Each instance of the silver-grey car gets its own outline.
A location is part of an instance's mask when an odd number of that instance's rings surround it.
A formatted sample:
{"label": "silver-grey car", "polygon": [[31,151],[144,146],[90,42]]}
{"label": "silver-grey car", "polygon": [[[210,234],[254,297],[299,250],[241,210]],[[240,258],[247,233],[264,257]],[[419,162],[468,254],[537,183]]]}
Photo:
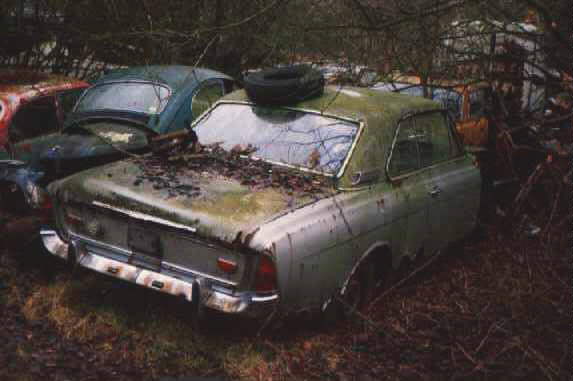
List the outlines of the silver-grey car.
{"label": "silver-grey car", "polygon": [[365,303],[371,294],[374,278],[385,276],[405,258],[412,258],[421,253],[430,254],[463,237],[475,227],[479,204],[481,181],[479,171],[460,143],[453,124],[439,104],[423,98],[356,88],[326,88],[322,95],[291,106],[263,106],[252,103],[243,91],[233,92],[212,106],[193,126],[199,144],[176,154],[133,158],[80,173],[50,185],[57,219],[57,230],[41,231],[48,251],[88,269],[189,300],[197,310],[213,309],[227,313],[259,316],[274,311],[280,313],[324,311],[341,299],[353,306]]}

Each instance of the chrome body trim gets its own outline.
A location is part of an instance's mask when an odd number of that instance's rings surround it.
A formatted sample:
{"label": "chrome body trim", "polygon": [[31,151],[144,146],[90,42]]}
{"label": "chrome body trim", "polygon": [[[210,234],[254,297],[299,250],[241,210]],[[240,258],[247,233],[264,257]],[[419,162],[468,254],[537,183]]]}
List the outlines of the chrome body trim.
{"label": "chrome body trim", "polygon": [[[280,299],[278,293],[259,295],[253,292],[235,292],[227,287],[235,284],[225,280],[192,271],[166,262],[162,263],[161,268],[164,272],[159,272],[137,266],[117,259],[130,251],[101,243],[79,235],[71,235],[72,244],[75,248],[77,264],[85,268],[119,279],[164,293],[184,298],[187,302],[194,302],[193,295],[194,288],[199,287],[199,303],[206,307],[230,314],[243,314],[255,317],[265,316],[276,307]],[[41,234],[44,245],[51,254],[63,259],[67,259],[70,244],[63,241],[53,229],[42,229]],[[122,254],[112,252],[119,249]]]}
{"label": "chrome body trim", "polygon": [[185,230],[194,233],[196,232],[196,228],[190,227],[186,225],[176,223],[160,218],[145,214],[124,209],[115,207],[98,201],[93,201],[92,205],[114,211],[139,220],[147,221],[171,227],[178,229]]}
{"label": "chrome body trim", "polygon": [[42,240],[43,244],[47,251],[53,255],[65,260],[68,258],[68,244],[62,240],[61,240],[56,231],[49,229],[41,229],[40,233]]}

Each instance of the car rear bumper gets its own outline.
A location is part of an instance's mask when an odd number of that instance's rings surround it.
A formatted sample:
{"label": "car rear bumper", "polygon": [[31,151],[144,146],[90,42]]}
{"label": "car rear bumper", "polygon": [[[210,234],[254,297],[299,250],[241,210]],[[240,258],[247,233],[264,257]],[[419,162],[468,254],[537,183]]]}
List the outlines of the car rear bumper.
{"label": "car rear bumper", "polygon": [[207,276],[195,274],[191,271],[186,271],[167,264],[156,271],[131,264],[121,259],[125,257],[125,253],[119,252],[112,247],[76,236],[71,239],[69,244],[62,240],[55,230],[49,229],[42,229],[41,234],[44,246],[51,254],[65,260],[73,262],[82,267],[116,278],[151,289],[183,298],[200,308],[205,307],[231,314],[239,314],[252,317],[263,317],[269,315],[277,308],[279,301],[278,293],[262,295],[251,292],[236,292],[230,289],[225,284]]}

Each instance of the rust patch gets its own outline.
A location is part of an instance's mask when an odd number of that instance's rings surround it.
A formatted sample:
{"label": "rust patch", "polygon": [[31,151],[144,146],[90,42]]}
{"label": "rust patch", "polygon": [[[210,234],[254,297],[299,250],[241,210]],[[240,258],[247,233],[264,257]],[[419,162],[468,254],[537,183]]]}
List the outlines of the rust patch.
{"label": "rust patch", "polygon": [[257,227],[255,230],[245,236],[244,243],[245,246],[249,246],[251,241],[256,233],[260,230],[260,227]]}
{"label": "rust patch", "polygon": [[163,291],[170,293],[173,287],[173,283],[169,281],[164,281],[166,282],[161,282],[163,283],[163,287],[160,289]]}
{"label": "rust patch", "polygon": [[153,280],[152,277],[152,275],[147,275],[143,280],[143,285],[147,287],[150,287]]}
{"label": "rust patch", "polygon": [[384,200],[383,198],[378,200],[377,201],[377,206],[379,211],[382,211],[383,210],[385,205],[384,204]]}

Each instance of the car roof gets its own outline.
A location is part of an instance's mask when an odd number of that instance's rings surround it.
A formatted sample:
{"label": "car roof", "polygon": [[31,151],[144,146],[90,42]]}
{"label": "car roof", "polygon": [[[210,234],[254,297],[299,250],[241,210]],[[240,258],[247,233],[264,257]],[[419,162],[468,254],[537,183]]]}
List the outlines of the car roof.
{"label": "car roof", "polygon": [[[360,142],[353,150],[350,160],[341,179],[341,186],[348,187],[352,184],[351,176],[358,171],[367,169],[378,168],[385,160],[386,154],[390,147],[399,121],[408,115],[428,111],[442,109],[441,105],[437,102],[421,97],[389,92],[382,92],[366,88],[350,87],[326,86],[323,95],[288,106],[298,109],[321,112],[325,114],[361,122],[365,125],[359,138]],[[219,102],[229,101],[233,102],[250,101],[244,90],[238,90],[222,98]]]}
{"label": "car roof", "polygon": [[58,90],[88,87],[87,82],[61,75],[44,73],[21,69],[2,69],[0,72],[0,95],[13,95],[17,96],[25,94],[27,99],[37,95],[48,94],[54,91]]}
{"label": "car roof", "polygon": [[148,65],[146,66],[137,66],[126,68],[116,69],[107,73],[95,80],[92,84],[96,85],[108,82],[117,81],[127,81],[132,80],[156,82],[166,85],[175,93],[184,86],[212,78],[216,78],[232,80],[232,78],[224,74],[214,70],[196,67],[180,65]]}
{"label": "car roof", "polygon": [[[384,116],[393,116],[393,119],[398,119],[403,115],[407,113],[439,108],[439,104],[434,101],[424,98],[389,92],[382,92],[366,88],[350,87],[326,86],[323,95],[287,106],[312,111],[319,111],[331,115],[359,121],[373,121]],[[244,90],[238,90],[222,98],[221,101],[250,101]]]}
{"label": "car roof", "polygon": [[[458,92],[462,92],[466,89],[469,90],[492,87],[489,83],[483,80],[477,80],[474,78],[469,77],[465,78],[448,78],[437,77],[433,78],[428,78],[427,82],[425,86],[436,88],[447,88]],[[423,86],[420,76],[400,73],[396,73],[386,82],[380,82],[373,86],[378,86],[386,83],[390,83],[403,86],[414,85]]]}

